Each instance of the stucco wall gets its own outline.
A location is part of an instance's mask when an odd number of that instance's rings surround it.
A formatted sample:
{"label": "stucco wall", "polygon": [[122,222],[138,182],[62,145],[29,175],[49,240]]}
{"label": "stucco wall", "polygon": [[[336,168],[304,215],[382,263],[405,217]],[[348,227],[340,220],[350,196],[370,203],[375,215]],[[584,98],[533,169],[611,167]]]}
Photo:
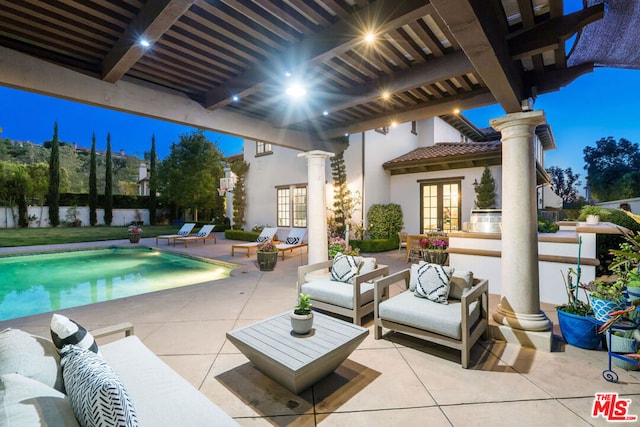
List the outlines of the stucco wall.
{"label": "stucco wall", "polygon": [[[147,209],[114,209],[113,212],[112,226],[125,226],[137,220],[138,215],[141,215],[144,224],[149,224],[149,213]],[[37,206],[30,206],[28,209],[28,215],[34,215],[38,219],[30,222],[29,227],[33,228],[46,227],[50,227],[48,205],[41,208]],[[0,228],[16,228],[13,215],[17,215],[17,207],[12,210],[10,207],[0,207]],[[77,207],[77,218],[82,221],[82,226],[89,226],[89,207]],[[66,219],[67,211],[72,208],[62,206],[59,210],[60,223],[63,223]],[[97,209],[97,215],[98,225],[104,225],[104,209]]]}

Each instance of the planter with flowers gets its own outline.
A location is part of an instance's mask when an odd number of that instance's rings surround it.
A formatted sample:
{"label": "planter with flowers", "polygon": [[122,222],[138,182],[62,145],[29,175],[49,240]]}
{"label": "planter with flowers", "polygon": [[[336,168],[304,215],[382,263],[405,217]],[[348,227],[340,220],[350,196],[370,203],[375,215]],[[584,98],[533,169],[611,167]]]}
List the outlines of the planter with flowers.
{"label": "planter with flowers", "polygon": [[272,241],[268,241],[257,246],[257,260],[261,271],[273,271],[277,262],[278,253],[278,249]]}
{"label": "planter with flowers", "polygon": [[333,259],[337,253],[341,253],[345,255],[350,255],[355,256],[359,255],[360,248],[353,248],[349,245],[346,242],[343,238],[339,237],[331,237],[329,240],[329,246],[328,251],[329,259]]}
{"label": "planter with flowers", "polygon": [[132,243],[139,243],[143,230],[138,226],[132,226],[128,228],[128,233],[129,241]]}
{"label": "planter with flowers", "polygon": [[422,256],[424,260],[430,263],[442,265],[446,264],[448,257],[446,250],[448,246],[448,237],[441,235],[431,235],[420,240],[419,244],[421,248]]}

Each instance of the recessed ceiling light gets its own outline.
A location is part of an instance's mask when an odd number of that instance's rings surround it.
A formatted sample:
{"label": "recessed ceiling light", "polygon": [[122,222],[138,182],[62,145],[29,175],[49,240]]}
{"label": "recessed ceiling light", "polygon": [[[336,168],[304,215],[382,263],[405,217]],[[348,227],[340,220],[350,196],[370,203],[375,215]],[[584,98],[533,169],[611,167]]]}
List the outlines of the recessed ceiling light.
{"label": "recessed ceiling light", "polygon": [[291,77],[292,75],[288,70],[286,73],[285,71],[285,76],[287,77]]}
{"label": "recessed ceiling light", "polygon": [[347,137],[349,136],[349,133],[345,133],[344,136]]}
{"label": "recessed ceiling light", "polygon": [[369,43],[370,44],[374,42],[376,38],[375,34],[372,32],[368,32],[365,36],[364,38],[365,42]]}
{"label": "recessed ceiling light", "polygon": [[237,95],[233,95],[235,96],[232,96],[232,101],[236,102],[239,101],[239,97]]}
{"label": "recessed ceiling light", "polygon": [[323,112],[322,114],[325,116],[328,116],[329,112],[326,110],[324,111]]}
{"label": "recessed ceiling light", "polygon": [[141,46],[146,48],[150,46],[150,42],[146,39],[144,38],[140,38],[139,43]]}
{"label": "recessed ceiling light", "polygon": [[391,96],[389,92],[388,91],[384,91],[382,94],[382,98],[385,100],[388,100],[390,97]]}
{"label": "recessed ceiling light", "polygon": [[392,121],[391,124],[392,127],[396,127],[398,125],[397,121]]}
{"label": "recessed ceiling light", "polygon": [[306,93],[306,89],[302,86],[298,84],[294,84],[290,86],[286,89],[287,96],[288,95],[294,98],[298,98],[304,96]]}
{"label": "recessed ceiling light", "polygon": [[458,114],[460,113],[460,110],[457,108],[456,107],[453,111],[453,113],[457,115]]}

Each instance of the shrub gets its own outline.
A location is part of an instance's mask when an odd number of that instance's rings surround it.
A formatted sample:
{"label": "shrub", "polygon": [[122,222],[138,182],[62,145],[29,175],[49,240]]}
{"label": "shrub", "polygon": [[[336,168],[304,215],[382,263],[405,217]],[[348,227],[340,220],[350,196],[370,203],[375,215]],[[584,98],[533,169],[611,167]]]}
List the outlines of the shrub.
{"label": "shrub", "polygon": [[539,215],[538,220],[538,232],[543,233],[556,233],[559,229],[558,225],[554,222],[547,219]]}
{"label": "shrub", "polygon": [[391,250],[398,248],[399,242],[397,235],[395,237],[386,239],[355,240],[350,240],[349,242],[352,247],[360,249],[361,252],[383,252]]}
{"label": "shrub", "polygon": [[260,233],[258,232],[247,231],[239,230],[225,230],[225,238],[232,240],[239,240],[244,241],[255,242]]}
{"label": "shrub", "polygon": [[377,205],[372,205],[367,214],[368,230],[370,239],[388,239],[398,235],[396,234],[403,229],[403,215],[401,206],[397,204],[375,204]]}

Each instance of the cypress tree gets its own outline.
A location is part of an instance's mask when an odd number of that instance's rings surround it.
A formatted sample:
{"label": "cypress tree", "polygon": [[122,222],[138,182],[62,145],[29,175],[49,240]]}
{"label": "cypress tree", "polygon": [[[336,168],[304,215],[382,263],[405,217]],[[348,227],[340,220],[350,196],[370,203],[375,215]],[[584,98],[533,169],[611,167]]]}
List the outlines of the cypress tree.
{"label": "cypress tree", "polygon": [[60,194],[60,168],[58,130],[57,122],[54,122],[54,132],[51,144],[51,150],[49,162],[49,186],[48,195],[49,219],[52,227],[57,227],[60,222],[59,212]]}
{"label": "cypress tree", "polygon": [[157,190],[157,177],[156,170],[157,166],[156,164],[157,160],[155,140],[155,135],[152,135],[151,151],[150,155],[149,186],[149,207],[150,221],[152,225],[156,223],[156,208],[157,202],[156,198]]}
{"label": "cypress tree", "polygon": [[351,212],[355,202],[347,185],[347,174],[344,159],[344,152],[342,152],[330,159],[334,184],[334,198],[333,209],[337,232],[344,237],[347,223],[351,218]]}
{"label": "cypress tree", "polygon": [[476,195],[476,206],[480,209],[491,209],[495,208],[496,200],[495,185],[495,181],[489,168],[485,167],[481,180],[479,184],[475,180],[474,184]]}
{"label": "cypress tree", "polygon": [[95,132],[92,136],[92,144],[90,158],[90,166],[89,189],[89,200],[90,218],[90,222],[91,226],[95,226],[97,223],[97,207],[98,203],[97,182],[96,145]]}
{"label": "cypress tree", "polygon": [[111,148],[110,133],[108,133],[107,138],[107,146],[105,158],[105,182],[104,205],[104,220],[106,225],[109,226],[111,225],[113,218],[113,203],[112,174],[112,159]]}
{"label": "cypress tree", "polygon": [[231,170],[236,176],[236,181],[233,196],[233,229],[242,229],[246,221],[245,214],[246,204],[245,181],[249,168],[249,164],[244,161],[239,161],[231,163]]}

